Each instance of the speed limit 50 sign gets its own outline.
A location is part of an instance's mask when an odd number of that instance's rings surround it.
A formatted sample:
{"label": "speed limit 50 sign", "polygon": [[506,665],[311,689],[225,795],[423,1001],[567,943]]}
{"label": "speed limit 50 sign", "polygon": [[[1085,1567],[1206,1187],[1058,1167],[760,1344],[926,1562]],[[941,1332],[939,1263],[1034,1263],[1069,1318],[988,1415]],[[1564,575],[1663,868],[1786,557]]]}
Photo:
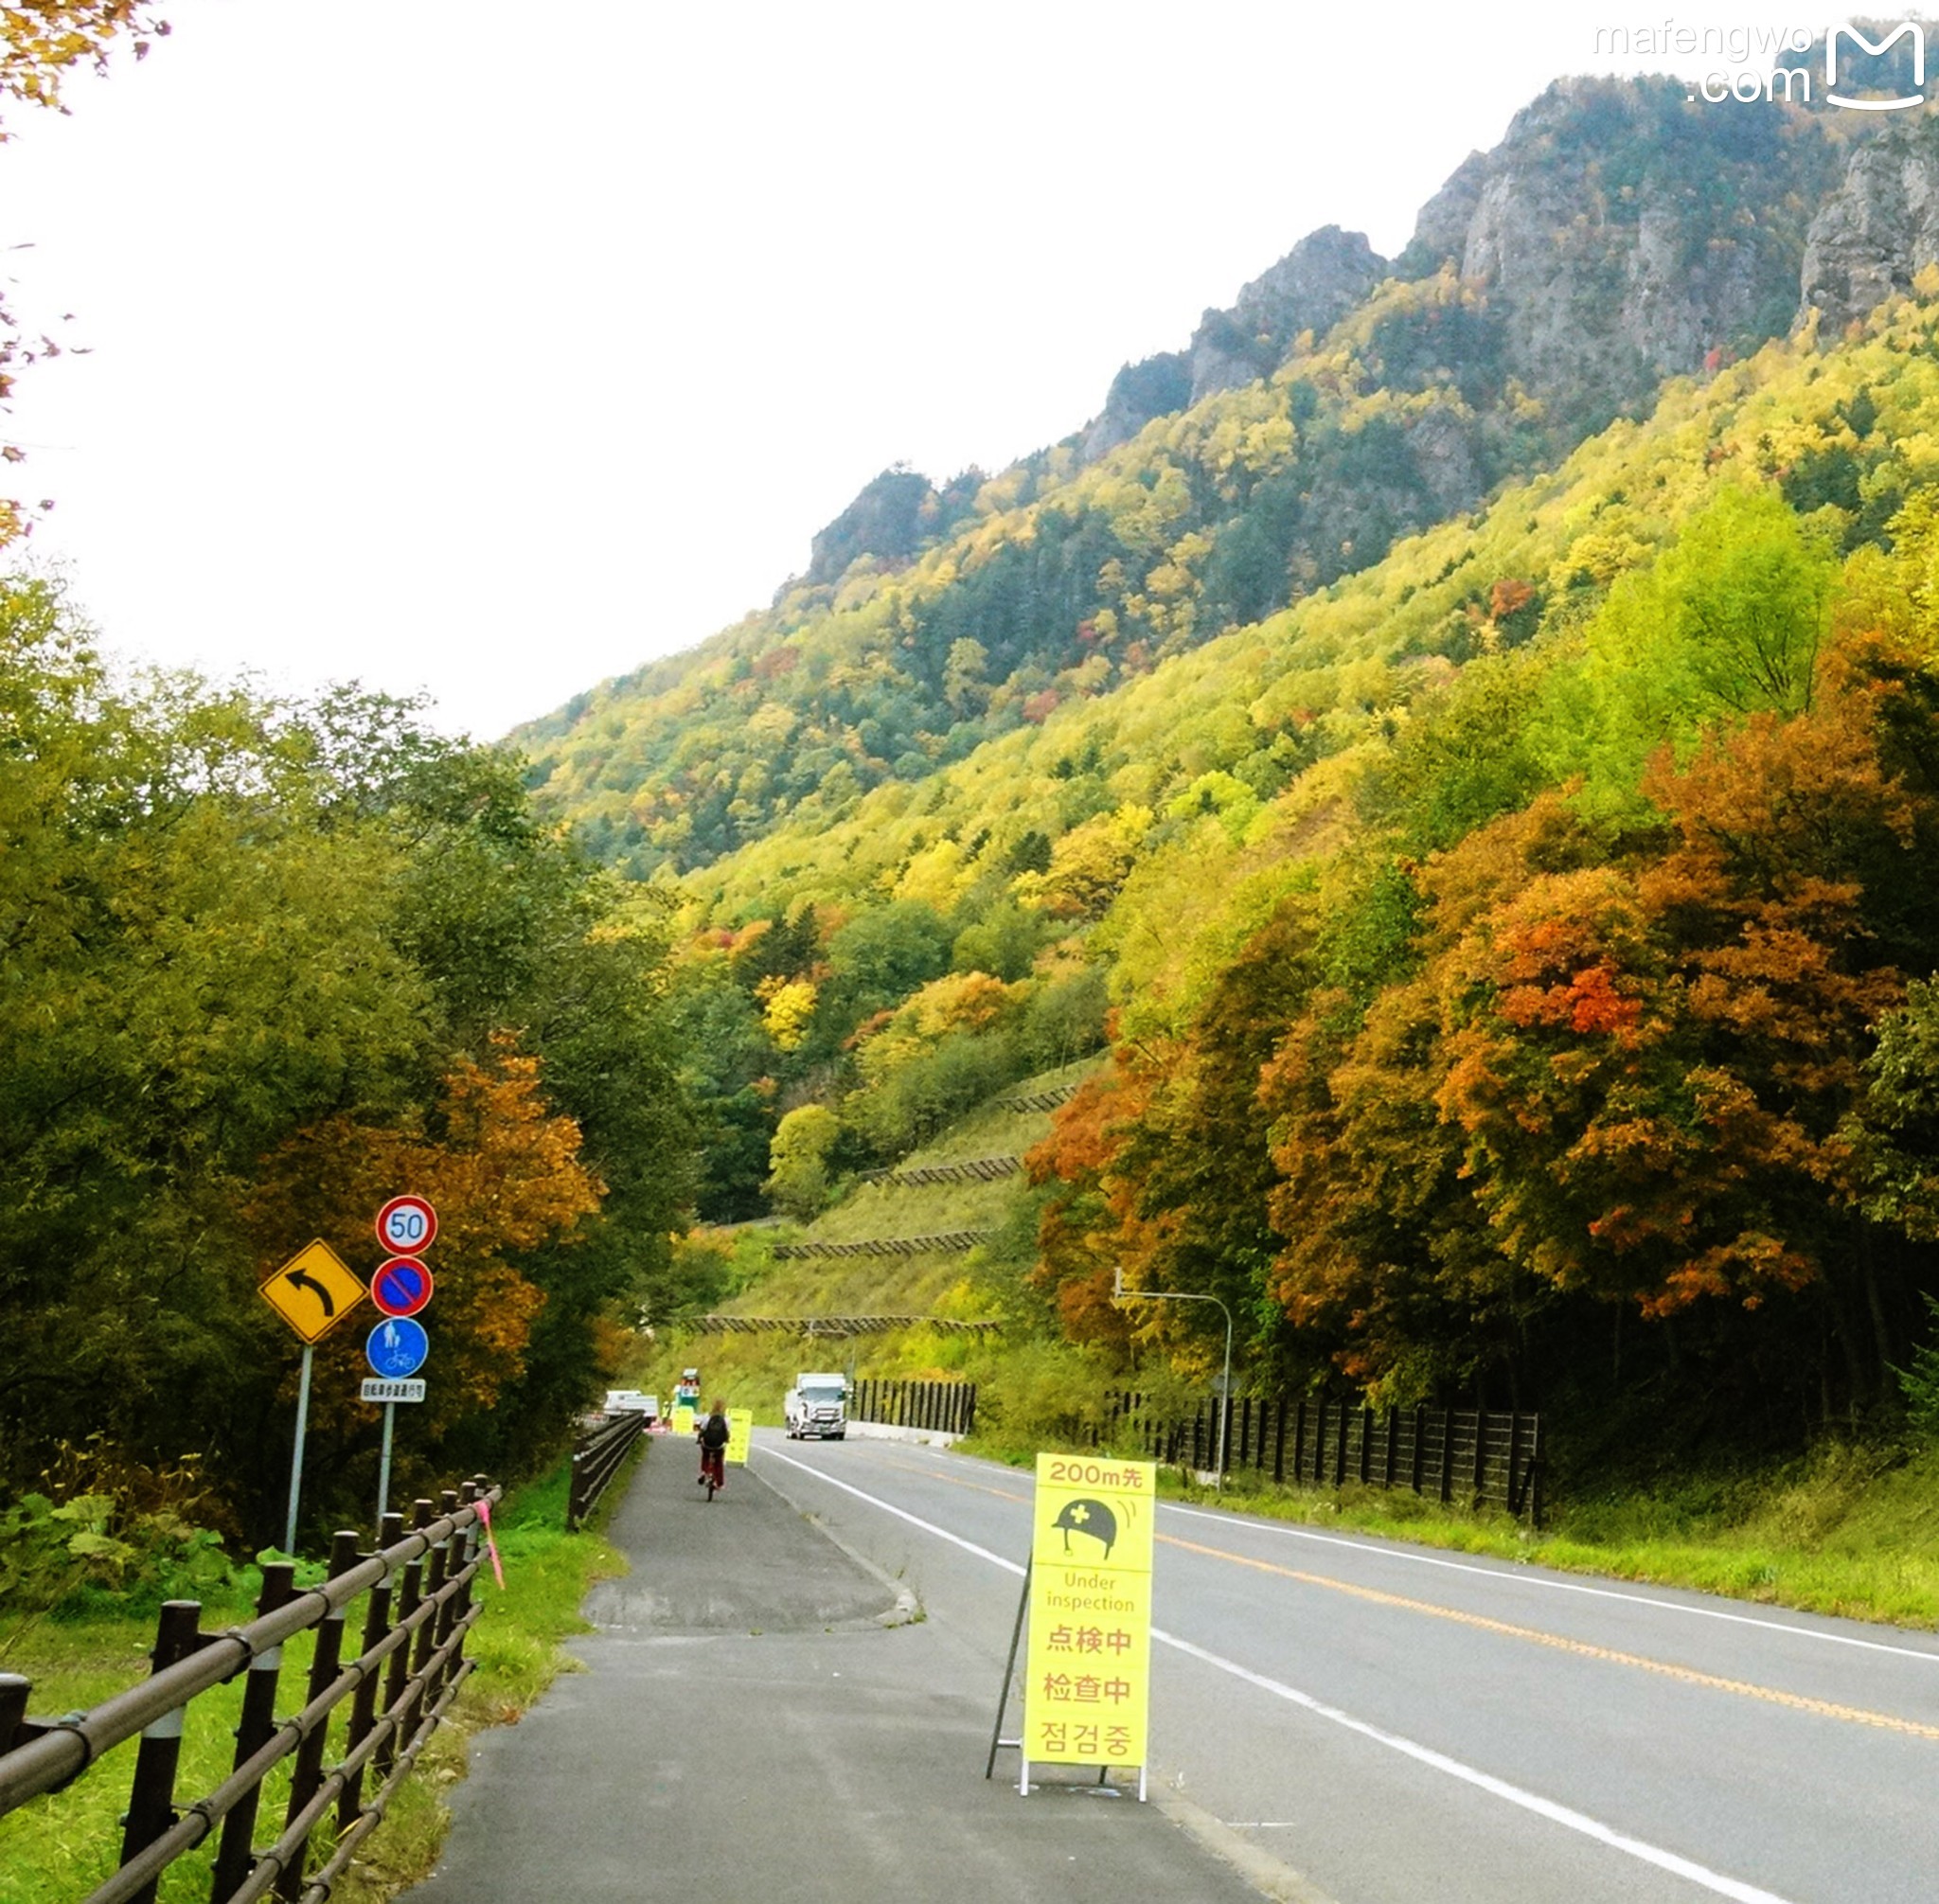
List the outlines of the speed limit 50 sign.
{"label": "speed limit 50 sign", "polygon": [[390,1199],[381,1209],[376,1219],[376,1234],[384,1247],[396,1255],[415,1255],[429,1247],[437,1233],[437,1219],[434,1206],[424,1198],[406,1195]]}

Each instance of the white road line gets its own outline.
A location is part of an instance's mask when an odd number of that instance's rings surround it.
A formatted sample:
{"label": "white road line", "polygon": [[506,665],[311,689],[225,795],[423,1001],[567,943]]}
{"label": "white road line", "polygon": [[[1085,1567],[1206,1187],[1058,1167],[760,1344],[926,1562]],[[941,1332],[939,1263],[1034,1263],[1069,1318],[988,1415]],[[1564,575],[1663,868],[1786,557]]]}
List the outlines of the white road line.
{"label": "white road line", "polygon": [[1491,1567],[1448,1559],[1397,1547],[1326,1535],[1281,1522],[1231,1514],[1219,1514],[1161,1502],[1161,1512],[1340,1548],[1382,1558],[1398,1560],[1562,1593],[1616,1600],[1631,1605],[1752,1627],[1758,1629],[1895,1655],[1939,1665],[1939,1652],[1806,1628],[1760,1616],[1659,1599],[1648,1594],[1557,1579],[1509,1564]]}
{"label": "white road line", "polygon": [[1307,1695],[1175,1636],[1154,1629],[1153,1637],[1175,1649],[1379,1744],[1562,1826],[1685,1879],[1738,1904],[1787,1904],[1774,1894],[1736,1880],[1681,1857],[1624,1834],[1592,1818],[1464,1764],[1435,1751],[1356,1718]]}
{"label": "white road line", "polygon": [[832,1476],[775,1449],[764,1448],[761,1451],[768,1458],[778,1460],[809,1476],[854,1496],[862,1501],[1021,1577],[1025,1571],[1023,1566]]}
{"label": "white road line", "polygon": [[[1289,1685],[1255,1672],[1163,1629],[1153,1628],[1153,1637],[1160,1643],[1364,1737],[1523,1809],[1739,1904],[1788,1904],[1784,1898],[1618,1831],[1596,1820],[1349,1715]],[[1025,1571],[1021,1565],[851,1485],[771,1448],[763,1453],[1019,1576]]]}

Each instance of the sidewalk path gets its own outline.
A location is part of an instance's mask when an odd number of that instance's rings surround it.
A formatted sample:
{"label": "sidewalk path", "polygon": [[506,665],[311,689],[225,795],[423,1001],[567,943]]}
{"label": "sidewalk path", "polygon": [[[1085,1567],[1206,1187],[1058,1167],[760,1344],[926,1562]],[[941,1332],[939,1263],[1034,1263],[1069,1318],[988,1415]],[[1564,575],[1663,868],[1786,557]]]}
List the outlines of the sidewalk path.
{"label": "sidewalk path", "polygon": [[983,1777],[1002,1666],[929,1621],[898,1619],[898,1590],[846,1555],[747,1468],[731,1468],[729,1488],[706,1504],[687,1446],[656,1439],[608,1530],[632,1560],[629,1576],[596,1587],[585,1610],[601,1630],[575,1646],[589,1670],[562,1677],[521,1723],[473,1736],[471,1775],[453,1793],[454,1823],[443,1861],[403,1904],[881,1904],[970,1897],[1063,1904],[1120,1904],[1142,1896],[1231,1904],[1258,1895],[1153,1806],[1079,1787],[1042,1788],[1022,1800],[1011,1783]]}

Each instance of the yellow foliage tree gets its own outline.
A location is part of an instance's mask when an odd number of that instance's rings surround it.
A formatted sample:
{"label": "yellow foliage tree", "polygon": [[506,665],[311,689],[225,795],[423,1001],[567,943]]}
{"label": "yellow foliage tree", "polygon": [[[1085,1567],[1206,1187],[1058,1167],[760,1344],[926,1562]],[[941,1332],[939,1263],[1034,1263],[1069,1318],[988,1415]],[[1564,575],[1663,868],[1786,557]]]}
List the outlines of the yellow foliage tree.
{"label": "yellow foliage tree", "polygon": [[[417,1420],[428,1441],[471,1415],[489,1410],[524,1369],[524,1352],[545,1297],[515,1259],[569,1237],[580,1220],[597,1210],[606,1186],[581,1164],[579,1127],[550,1110],[540,1089],[539,1063],[500,1039],[488,1063],[461,1062],[443,1081],[436,1136],[424,1122],[396,1128],[371,1127],[346,1113],[302,1130],[271,1156],[242,1215],[257,1241],[260,1280],[314,1237],[324,1239],[366,1281],[382,1256],[372,1227],[377,1211],[393,1196],[411,1193],[428,1199],[438,1213],[438,1233],[427,1258],[436,1278],[434,1381]],[[352,1439],[368,1419],[357,1398],[366,1330],[355,1321],[327,1336],[317,1347],[311,1410],[314,1432]]]}

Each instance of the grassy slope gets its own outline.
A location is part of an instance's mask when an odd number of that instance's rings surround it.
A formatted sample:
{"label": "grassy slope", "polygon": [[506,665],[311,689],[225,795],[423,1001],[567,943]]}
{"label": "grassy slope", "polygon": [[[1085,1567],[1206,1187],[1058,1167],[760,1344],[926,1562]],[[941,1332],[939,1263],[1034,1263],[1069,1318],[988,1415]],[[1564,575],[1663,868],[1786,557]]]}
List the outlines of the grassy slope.
{"label": "grassy slope", "polygon": [[[965,1255],[958,1251],[904,1257],[786,1260],[776,1263],[727,1310],[750,1315],[787,1316],[940,1312],[966,1316],[980,1312],[973,1302],[956,1292],[965,1279]],[[803,1239],[845,1242],[995,1228],[1012,1210],[1024,1180],[1015,1175],[993,1181],[917,1185],[858,1183],[837,1203],[798,1233]],[[898,1166],[904,1169],[964,1159],[1023,1154],[1049,1132],[1050,1113],[1004,1110],[993,1099],[967,1115]],[[1004,1096],[1040,1092],[1076,1081],[1097,1067],[1094,1058],[1043,1074],[1005,1090]]]}

